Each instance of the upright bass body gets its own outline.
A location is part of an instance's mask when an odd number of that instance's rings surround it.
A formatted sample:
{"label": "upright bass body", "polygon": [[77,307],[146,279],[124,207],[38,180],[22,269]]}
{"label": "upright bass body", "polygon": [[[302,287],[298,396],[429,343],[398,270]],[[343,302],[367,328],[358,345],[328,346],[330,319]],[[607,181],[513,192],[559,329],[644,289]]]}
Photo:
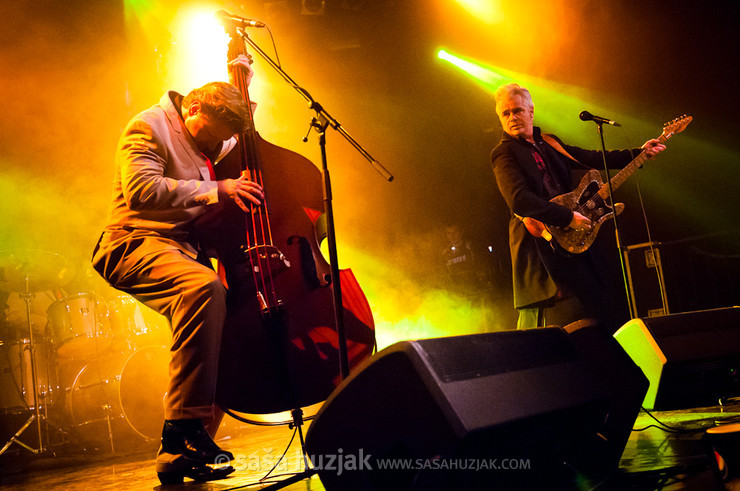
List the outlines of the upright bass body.
{"label": "upright bass body", "polygon": [[[321,173],[310,161],[296,153],[269,143],[256,134],[255,140],[260,156],[265,205],[254,208],[252,216],[228,204],[211,223],[227,234],[219,238],[215,246],[218,257],[224,265],[228,287],[228,312],[223,338],[216,400],[222,407],[241,412],[260,414],[280,412],[310,405],[325,400],[340,381],[338,338],[335,324],[330,269],[320,252],[316,224],[323,208]],[[351,367],[371,355],[375,344],[373,318],[366,299],[350,270],[340,272],[348,355]],[[269,224],[270,244],[240,244],[241,228],[248,229],[266,218]],[[236,151],[216,166],[218,179],[239,176],[239,163]]]}

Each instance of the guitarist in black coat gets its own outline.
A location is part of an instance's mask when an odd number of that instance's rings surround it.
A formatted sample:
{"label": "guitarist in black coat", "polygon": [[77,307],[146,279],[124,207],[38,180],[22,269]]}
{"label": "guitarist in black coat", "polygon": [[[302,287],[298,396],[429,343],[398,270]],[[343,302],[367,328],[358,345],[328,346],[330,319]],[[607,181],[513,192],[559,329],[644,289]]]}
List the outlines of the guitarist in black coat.
{"label": "guitarist in black coat", "polygon": [[[565,144],[552,135],[544,135],[533,123],[534,106],[529,91],[515,83],[500,86],[495,95],[496,111],[505,133],[491,154],[491,162],[499,189],[512,213],[509,225],[509,241],[513,273],[514,305],[519,311],[518,329],[567,324],[583,318],[597,319],[602,327],[611,333],[619,327],[619,320],[611,296],[605,293],[605,285],[590,250],[571,256],[554,251],[545,238],[539,237],[538,222],[551,226],[579,229],[589,228],[593,225],[585,216],[566,207],[549,201],[554,197],[573,190],[572,169],[603,168],[602,152],[583,149]],[[623,167],[632,160],[633,154],[628,150],[606,152],[606,161],[610,167]],[[656,139],[652,139],[635,151],[635,155],[644,149],[652,158],[666,147]]]}

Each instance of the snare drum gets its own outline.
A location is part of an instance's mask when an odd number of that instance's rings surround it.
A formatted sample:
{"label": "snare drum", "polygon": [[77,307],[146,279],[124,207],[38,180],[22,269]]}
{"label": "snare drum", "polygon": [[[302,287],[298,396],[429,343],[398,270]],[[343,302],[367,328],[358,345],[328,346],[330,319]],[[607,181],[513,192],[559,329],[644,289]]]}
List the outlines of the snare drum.
{"label": "snare drum", "polygon": [[82,293],[66,297],[53,303],[47,311],[49,334],[57,346],[57,352],[60,357],[69,358],[86,358],[100,353],[111,346],[112,340],[109,315],[109,310],[105,302],[93,294]]}
{"label": "snare drum", "polygon": [[167,389],[169,353],[164,346],[147,346],[135,351],[98,359],[84,366],[74,374],[71,384],[67,389],[66,411],[70,422],[82,439],[101,448],[110,447],[113,439],[117,448],[160,438],[164,415],[163,399]]}
{"label": "snare drum", "polygon": [[8,413],[29,410],[35,410],[38,398],[39,407],[47,406],[53,403],[54,396],[58,391],[56,365],[53,351],[46,340],[34,341],[37,389],[34,393],[32,365],[31,346],[29,339],[23,339],[19,341],[8,343],[0,342],[0,411]]}

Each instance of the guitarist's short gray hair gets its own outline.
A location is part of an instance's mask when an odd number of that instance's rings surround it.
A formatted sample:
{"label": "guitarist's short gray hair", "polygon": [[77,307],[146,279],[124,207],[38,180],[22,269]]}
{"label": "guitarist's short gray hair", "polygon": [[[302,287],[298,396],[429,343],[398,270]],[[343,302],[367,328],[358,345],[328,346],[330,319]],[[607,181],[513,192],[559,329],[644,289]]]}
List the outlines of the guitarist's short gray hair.
{"label": "guitarist's short gray hair", "polygon": [[505,97],[511,97],[515,95],[521,95],[529,109],[533,110],[534,106],[530,92],[525,88],[515,83],[508,83],[498,87],[494,95],[494,99],[496,103],[497,108],[501,101]]}

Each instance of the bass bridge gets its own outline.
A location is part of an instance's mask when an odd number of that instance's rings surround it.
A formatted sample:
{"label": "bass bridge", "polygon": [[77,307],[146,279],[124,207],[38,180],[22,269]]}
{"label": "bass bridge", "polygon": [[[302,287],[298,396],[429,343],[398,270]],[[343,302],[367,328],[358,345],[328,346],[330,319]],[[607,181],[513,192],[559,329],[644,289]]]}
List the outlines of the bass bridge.
{"label": "bass bridge", "polygon": [[287,258],[277,247],[270,245],[261,245],[250,247],[241,247],[242,251],[243,259],[254,274],[261,275],[267,279],[277,275],[285,271],[291,267],[290,261]]}

